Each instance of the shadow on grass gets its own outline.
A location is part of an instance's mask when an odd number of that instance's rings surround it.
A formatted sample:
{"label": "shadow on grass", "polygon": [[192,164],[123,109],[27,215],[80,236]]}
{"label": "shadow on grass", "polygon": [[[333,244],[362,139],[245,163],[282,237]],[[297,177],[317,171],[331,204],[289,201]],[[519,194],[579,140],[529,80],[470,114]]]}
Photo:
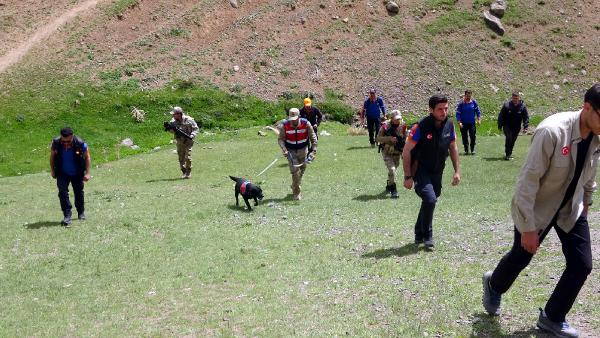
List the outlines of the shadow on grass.
{"label": "shadow on grass", "polygon": [[59,221],[54,222],[46,221],[41,221],[39,222],[33,223],[24,225],[25,228],[30,229],[38,229],[46,227],[50,227],[59,226],[61,225]]}
{"label": "shadow on grass", "polygon": [[501,157],[483,157],[482,159],[489,162],[501,161],[505,161],[503,156]]}
{"label": "shadow on grass", "polygon": [[349,147],[345,150],[355,150],[366,149],[370,149],[373,147],[369,146],[353,146]]}
{"label": "shadow on grass", "polygon": [[[236,211],[251,212],[251,210],[248,210],[244,202],[242,202],[241,201],[240,206],[232,205],[234,204],[229,204],[227,207],[228,209]],[[252,201],[251,205],[253,209],[259,207],[260,207],[260,203],[259,206],[254,206]]]}
{"label": "shadow on grass", "polygon": [[414,243],[408,243],[401,247],[395,248],[381,249],[368,253],[361,255],[362,258],[369,258],[382,259],[392,257],[390,256],[402,257],[414,254],[424,249],[424,247],[420,247]]}
{"label": "shadow on grass", "polygon": [[471,338],[480,337],[502,337],[506,338],[511,337],[536,337],[541,338],[552,337],[552,336],[533,327],[527,330],[519,330],[508,333],[504,333],[499,322],[500,318],[495,316],[491,316],[483,312],[478,312],[473,314],[473,317],[477,319],[472,325],[472,332],[470,336]]}
{"label": "shadow on grass", "polygon": [[266,205],[267,204],[271,202],[278,203],[286,202],[290,202],[294,201],[295,202],[293,198],[293,194],[289,193],[291,194],[289,194],[282,198],[275,198],[263,199],[260,203],[259,201],[259,205],[264,204]]}
{"label": "shadow on grass", "polygon": [[176,178],[169,178],[157,179],[147,180],[146,183],[164,182],[181,181],[182,179],[178,177]]}
{"label": "shadow on grass", "polygon": [[355,200],[359,201],[366,202],[374,200],[381,200],[388,199],[388,193],[385,191],[382,192],[374,195],[360,195],[353,198],[353,200]]}

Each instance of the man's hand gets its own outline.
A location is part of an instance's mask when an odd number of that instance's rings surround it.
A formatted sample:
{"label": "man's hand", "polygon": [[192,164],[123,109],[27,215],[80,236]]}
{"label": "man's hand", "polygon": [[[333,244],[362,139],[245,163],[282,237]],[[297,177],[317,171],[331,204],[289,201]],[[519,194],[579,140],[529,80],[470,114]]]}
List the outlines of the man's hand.
{"label": "man's hand", "polygon": [[414,184],[413,178],[408,178],[410,179],[405,179],[403,184],[406,189],[411,190]]}
{"label": "man's hand", "polygon": [[286,150],[284,150],[282,151],[283,157],[287,157],[289,152]]}
{"label": "man's hand", "polygon": [[462,122],[458,122],[459,126],[459,128],[461,128],[462,130],[463,126]]}
{"label": "man's hand", "polygon": [[89,181],[90,177],[91,177],[89,173],[86,173],[83,177],[83,181],[85,182]]}
{"label": "man's hand", "polygon": [[459,184],[461,179],[460,174],[459,172],[455,172],[453,176],[451,184],[454,186],[458,185]]}
{"label": "man's hand", "polygon": [[391,140],[392,143],[395,144],[398,142],[398,141],[397,137],[392,137]]}
{"label": "man's hand", "polygon": [[55,179],[56,178],[56,174],[53,169],[51,172],[51,177]]}
{"label": "man's hand", "polygon": [[582,217],[583,216],[587,218],[588,211],[589,209],[589,205],[584,205],[582,213]]}
{"label": "man's hand", "polygon": [[476,120],[476,124],[479,125],[480,125],[481,121],[480,118],[477,118]]}
{"label": "man's hand", "polygon": [[537,231],[532,231],[528,232],[523,232],[521,235],[521,246],[528,252],[532,255],[536,253],[539,246],[539,236]]}

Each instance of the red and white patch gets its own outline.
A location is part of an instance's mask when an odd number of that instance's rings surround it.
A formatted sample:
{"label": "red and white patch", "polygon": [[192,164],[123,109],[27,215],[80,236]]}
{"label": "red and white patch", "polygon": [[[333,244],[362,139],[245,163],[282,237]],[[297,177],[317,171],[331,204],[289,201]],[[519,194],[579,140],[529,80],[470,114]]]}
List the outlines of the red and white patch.
{"label": "red and white patch", "polygon": [[433,136],[431,135],[433,134],[427,134],[426,138],[429,140],[431,140]]}
{"label": "red and white patch", "polygon": [[562,148],[562,153],[565,157],[566,156],[568,155],[570,151],[569,147],[566,146]]}

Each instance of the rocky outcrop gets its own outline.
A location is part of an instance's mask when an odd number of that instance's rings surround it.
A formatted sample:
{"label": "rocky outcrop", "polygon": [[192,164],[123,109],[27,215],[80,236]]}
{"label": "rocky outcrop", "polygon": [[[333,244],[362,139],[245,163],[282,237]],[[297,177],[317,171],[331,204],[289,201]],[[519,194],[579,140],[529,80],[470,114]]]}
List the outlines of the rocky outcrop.
{"label": "rocky outcrop", "polygon": [[507,8],[507,1],[505,0],[494,0],[490,6],[490,13],[499,18],[503,17]]}
{"label": "rocky outcrop", "polygon": [[499,18],[491,14],[489,11],[485,10],[483,13],[484,20],[489,28],[491,29],[499,35],[504,35],[505,31],[505,29],[502,24]]}

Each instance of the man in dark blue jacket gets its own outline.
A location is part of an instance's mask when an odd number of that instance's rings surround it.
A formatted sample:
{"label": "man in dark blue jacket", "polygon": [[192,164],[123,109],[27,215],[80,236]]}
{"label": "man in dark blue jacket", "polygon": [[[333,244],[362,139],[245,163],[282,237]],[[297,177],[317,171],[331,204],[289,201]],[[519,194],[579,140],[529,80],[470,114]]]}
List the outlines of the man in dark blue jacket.
{"label": "man in dark blue jacket", "polygon": [[512,153],[514,145],[521,129],[521,123],[525,132],[528,130],[529,118],[527,108],[524,102],[520,98],[520,92],[513,92],[512,95],[511,100],[504,103],[498,117],[498,129],[504,131],[505,137],[505,160],[509,160],[513,158]]}
{"label": "man in dark blue jacket", "polygon": [[382,114],[385,115],[385,106],[382,98],[376,96],[376,89],[371,89],[369,93],[369,97],[364,101],[363,107],[361,111],[361,120],[364,121],[365,113],[367,118],[367,127],[369,135],[369,139],[371,147],[375,147],[375,137],[376,137],[380,127]]}
{"label": "man in dark blue jacket", "polygon": [[414,184],[416,194],[422,199],[421,206],[415,226],[415,244],[424,243],[426,250],[433,250],[434,244],[432,233],[432,226],[433,214],[437,200],[441,193],[443,172],[446,159],[450,155],[454,169],[454,173],[451,184],[456,186],[460,181],[460,172],[458,151],[455,140],[456,139],[454,125],[448,118],[448,98],[443,95],[434,95],[429,100],[429,109],[430,115],[424,118],[412,127],[410,131],[402,153],[404,173],[404,187],[411,190]]}
{"label": "man in dark blue jacket", "polygon": [[476,134],[476,124],[479,125],[480,123],[481,112],[476,100],[472,98],[472,90],[466,90],[464,94],[463,101],[458,104],[456,110],[456,119],[459,125],[461,133],[463,146],[465,151],[465,155],[469,155],[469,145],[470,147],[470,152],[473,156],[475,154]]}
{"label": "man in dark blue jacket", "polygon": [[58,194],[59,199],[64,218],[61,223],[68,227],[71,223],[71,212],[72,206],[69,199],[69,194],[68,187],[70,183],[73,187],[75,199],[75,206],[78,212],[78,219],[85,220],[84,197],[84,183],[90,179],[90,172],[91,160],[87,144],[80,138],[73,134],[73,129],[66,127],[60,130],[60,136],[53,139],[51,146],[50,162],[51,176],[57,180]]}

